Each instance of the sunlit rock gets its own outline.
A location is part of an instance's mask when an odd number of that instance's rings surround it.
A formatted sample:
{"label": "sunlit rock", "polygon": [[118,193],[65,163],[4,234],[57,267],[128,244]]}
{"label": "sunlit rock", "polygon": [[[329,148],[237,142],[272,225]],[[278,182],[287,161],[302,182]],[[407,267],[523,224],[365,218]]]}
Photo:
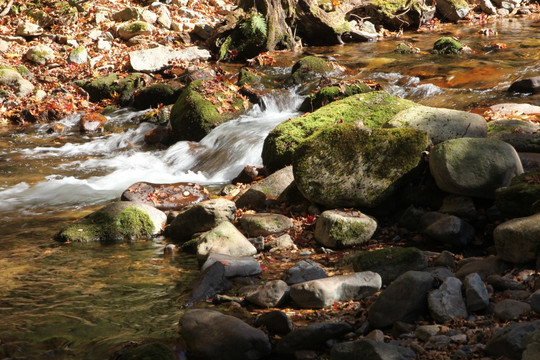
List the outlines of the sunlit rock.
{"label": "sunlit rock", "polygon": [[47,46],[42,44],[38,44],[29,48],[25,56],[27,60],[40,65],[43,65],[55,58],[55,53],[51,48]]}
{"label": "sunlit rock", "polygon": [[314,236],[317,241],[324,246],[332,248],[339,248],[353,246],[362,244],[370,240],[377,228],[377,221],[373,218],[357,210],[351,210],[347,211],[337,209],[324,211],[317,220]]}

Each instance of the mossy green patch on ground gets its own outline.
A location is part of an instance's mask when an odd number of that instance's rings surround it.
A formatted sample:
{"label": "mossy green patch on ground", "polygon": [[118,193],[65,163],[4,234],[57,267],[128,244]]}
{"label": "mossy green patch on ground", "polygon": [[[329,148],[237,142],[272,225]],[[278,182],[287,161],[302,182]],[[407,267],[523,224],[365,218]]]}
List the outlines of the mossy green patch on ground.
{"label": "mossy green patch on ground", "polygon": [[55,235],[55,240],[63,242],[80,242],[103,241],[120,241],[126,238],[130,239],[147,238],[151,236],[153,231],[154,226],[152,221],[147,213],[134,207],[127,207],[116,216],[110,214],[102,211],[98,211],[74,223],[67,226]]}
{"label": "mossy green patch on ground", "polygon": [[270,170],[274,171],[292,163],[292,158],[298,144],[317,131],[334,124],[362,122],[367,127],[380,128],[393,116],[402,110],[417,105],[413,102],[393,96],[383,91],[354,95],[331,103],[310,114],[285,121],[272,130],[265,140],[262,153],[263,162]]}

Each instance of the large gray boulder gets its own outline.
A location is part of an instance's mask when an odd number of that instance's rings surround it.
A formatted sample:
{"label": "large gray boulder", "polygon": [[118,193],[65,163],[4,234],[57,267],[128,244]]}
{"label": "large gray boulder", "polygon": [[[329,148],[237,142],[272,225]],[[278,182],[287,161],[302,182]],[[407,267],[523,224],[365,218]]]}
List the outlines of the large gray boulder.
{"label": "large gray boulder", "polygon": [[314,233],[315,239],[324,246],[332,248],[339,248],[360,245],[370,240],[377,228],[377,221],[373,218],[357,210],[342,210],[337,209],[324,211],[317,220]]}
{"label": "large gray boulder", "polygon": [[331,305],[336,301],[341,301],[358,300],[370,295],[380,290],[382,283],[380,275],[370,271],[351,274],[324,278],[309,281],[292,285],[290,291],[290,296],[300,307],[307,308],[322,308]]}
{"label": "large gray boulder", "polygon": [[201,235],[197,241],[197,257],[201,260],[206,260],[207,256],[212,253],[224,254],[234,256],[249,256],[254,255],[257,253],[256,249],[242,233],[231,223],[227,221],[222,222],[213,229]]}
{"label": "large gray boulder", "polygon": [[196,233],[208,231],[223,221],[234,221],[236,216],[236,207],[233,201],[221,198],[205,201],[189,206],[172,221],[168,229],[167,233],[173,240],[183,242],[191,239],[192,235]]}
{"label": "large gray boulder", "polygon": [[55,235],[55,240],[63,242],[88,242],[99,241],[110,242],[146,238],[148,238],[161,232],[166,222],[167,217],[165,213],[150,206],[142,203],[120,201],[114,202],[65,227]]}
{"label": "large gray boulder", "polygon": [[424,131],[427,133],[430,140],[434,145],[444,141],[457,138],[466,137],[485,138],[487,135],[487,124],[483,117],[477,114],[456,110],[423,106],[419,106],[406,109],[397,114],[385,124],[385,127],[395,128],[400,127],[409,127]]}
{"label": "large gray boulder", "polygon": [[525,263],[535,261],[540,255],[540,213],[531,216],[513,219],[498,225],[493,232],[493,237],[498,255],[503,260],[514,263]]}
{"label": "large gray boulder", "polygon": [[485,198],[493,198],[496,189],[504,186],[508,186],[511,178],[524,172],[518,154],[512,146],[502,141],[491,139],[469,138],[461,138],[446,141],[437,145],[431,150],[429,162],[430,171],[440,189],[454,194]]}
{"label": "large gray boulder", "polygon": [[253,328],[241,320],[235,317],[222,314],[216,311],[203,309],[194,309],[186,312],[179,321],[179,331],[187,346],[189,354],[195,358],[205,360],[221,359],[224,360],[236,360],[240,359],[253,360],[266,358],[271,353],[271,346],[267,335],[261,330]]}
{"label": "large gray boulder", "polygon": [[462,296],[461,288],[462,284],[460,280],[454,277],[448,277],[439,288],[430,292],[428,296],[428,304],[431,315],[437,321],[443,323],[457,317],[467,318],[467,313],[466,306]]}
{"label": "large gray boulder", "polygon": [[414,322],[419,315],[427,312],[427,300],[428,292],[433,288],[435,281],[434,277],[430,273],[415,271],[408,271],[392,282],[379,296],[376,301],[368,310],[368,318],[370,325],[376,328],[387,328],[397,321],[408,322]]}
{"label": "large gray boulder", "polygon": [[419,165],[422,152],[428,145],[427,135],[421,131],[407,128],[393,129],[375,129],[363,128],[353,124],[340,124],[325,129],[315,134],[300,144],[295,152],[293,162],[293,173],[297,187],[308,200],[331,207],[375,207],[391,196],[399,187],[407,176],[411,174]]}
{"label": "large gray boulder", "polygon": [[418,271],[424,270],[428,266],[428,262],[427,258],[421,250],[413,247],[403,248],[405,247],[389,247],[387,248],[371,251],[364,251],[351,255],[350,261],[355,271],[372,271],[378,273],[382,277],[382,281],[385,285],[389,284],[405,272],[413,270]]}

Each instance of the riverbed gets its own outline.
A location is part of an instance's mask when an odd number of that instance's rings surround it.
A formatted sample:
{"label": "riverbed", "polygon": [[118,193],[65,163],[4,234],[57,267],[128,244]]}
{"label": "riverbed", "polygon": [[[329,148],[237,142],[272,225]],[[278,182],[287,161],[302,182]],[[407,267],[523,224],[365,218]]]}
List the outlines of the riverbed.
{"label": "riverbed", "polygon": [[[164,256],[165,239],[108,245],[56,244],[52,237],[64,225],[119,197],[123,190],[138,181],[161,182],[193,181],[215,188],[227,183],[246,165],[261,165],[260,153],[265,135],[279,123],[299,114],[297,110],[304,95],[298,88],[274,90],[266,96],[266,110],[256,107],[241,117],[219,127],[199,143],[180,142],[165,150],[157,150],[144,145],[143,136],[153,125],[135,120],[140,113],[131,109],[122,109],[108,116],[111,131],[103,135],[81,136],[78,131],[79,115],[74,114],[60,121],[67,130],[62,136],[47,131],[51,124],[31,126],[23,129],[0,129],[0,357],[29,358],[104,358],[127,342],[155,339],[168,343],[177,342],[177,324],[181,311],[175,299],[182,295],[197,272],[196,262],[188,255]],[[540,74],[540,25],[538,17],[503,19],[483,24],[445,26],[440,32],[407,32],[402,38],[341,46],[304,48],[304,52],[332,57],[351,70],[349,77],[379,82],[389,92],[425,105],[480,112],[492,104],[514,102],[540,105],[540,95],[527,96],[505,92],[512,82]],[[441,35],[456,36],[473,50],[470,54],[443,56],[428,53],[434,42]],[[260,70],[285,75],[294,61],[303,54],[286,54],[277,67]],[[392,53],[398,42],[410,42],[421,50],[421,54],[405,55]],[[505,44],[506,49],[496,50],[488,46],[494,43]],[[482,28],[498,35],[487,36],[480,34]]]}

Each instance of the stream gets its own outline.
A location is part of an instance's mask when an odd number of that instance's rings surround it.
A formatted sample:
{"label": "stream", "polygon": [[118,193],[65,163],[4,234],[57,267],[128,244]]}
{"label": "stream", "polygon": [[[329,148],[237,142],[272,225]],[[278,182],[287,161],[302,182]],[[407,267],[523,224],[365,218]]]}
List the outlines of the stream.
{"label": "stream", "polygon": [[[246,114],[215,129],[199,143],[180,142],[165,150],[157,150],[144,145],[144,134],[155,126],[135,120],[142,112],[122,108],[107,117],[113,131],[103,135],[80,135],[78,129],[79,115],[74,114],[60,121],[67,131],[61,137],[47,132],[51,124],[36,125],[24,129],[0,128],[0,358],[104,359],[127,342],[153,339],[172,344],[178,340],[177,327],[181,312],[176,298],[185,293],[188,284],[198,272],[196,261],[190,256],[179,254],[174,257],[164,257],[165,239],[111,245],[91,244],[57,244],[51,237],[64,225],[93,211],[114,199],[133,183],[143,181],[161,183],[190,181],[217,188],[236,176],[245,165],[262,165],[260,155],[265,135],[281,122],[299,114],[297,110],[304,96],[297,88],[270,91],[265,99],[266,110],[256,106]],[[473,111],[496,103],[515,102],[540,105],[540,94],[525,96],[507,93],[505,89],[515,80],[540,75],[540,23],[537,16],[499,20],[482,25],[451,25],[444,28],[444,32],[458,37],[474,51],[471,55],[441,56],[427,53],[441,33],[406,33],[403,38],[370,43],[350,44],[342,46],[304,48],[305,52],[332,56],[342,65],[352,69],[356,78],[377,81],[390,93],[427,105]],[[411,55],[394,54],[392,50],[402,41],[410,42],[422,50],[423,54]],[[485,50],[485,44],[506,43],[506,50]],[[262,71],[284,74],[290,71],[290,67],[274,67]],[[485,37],[479,34],[481,27],[492,29],[498,36]],[[288,58],[291,65],[301,54]]]}

